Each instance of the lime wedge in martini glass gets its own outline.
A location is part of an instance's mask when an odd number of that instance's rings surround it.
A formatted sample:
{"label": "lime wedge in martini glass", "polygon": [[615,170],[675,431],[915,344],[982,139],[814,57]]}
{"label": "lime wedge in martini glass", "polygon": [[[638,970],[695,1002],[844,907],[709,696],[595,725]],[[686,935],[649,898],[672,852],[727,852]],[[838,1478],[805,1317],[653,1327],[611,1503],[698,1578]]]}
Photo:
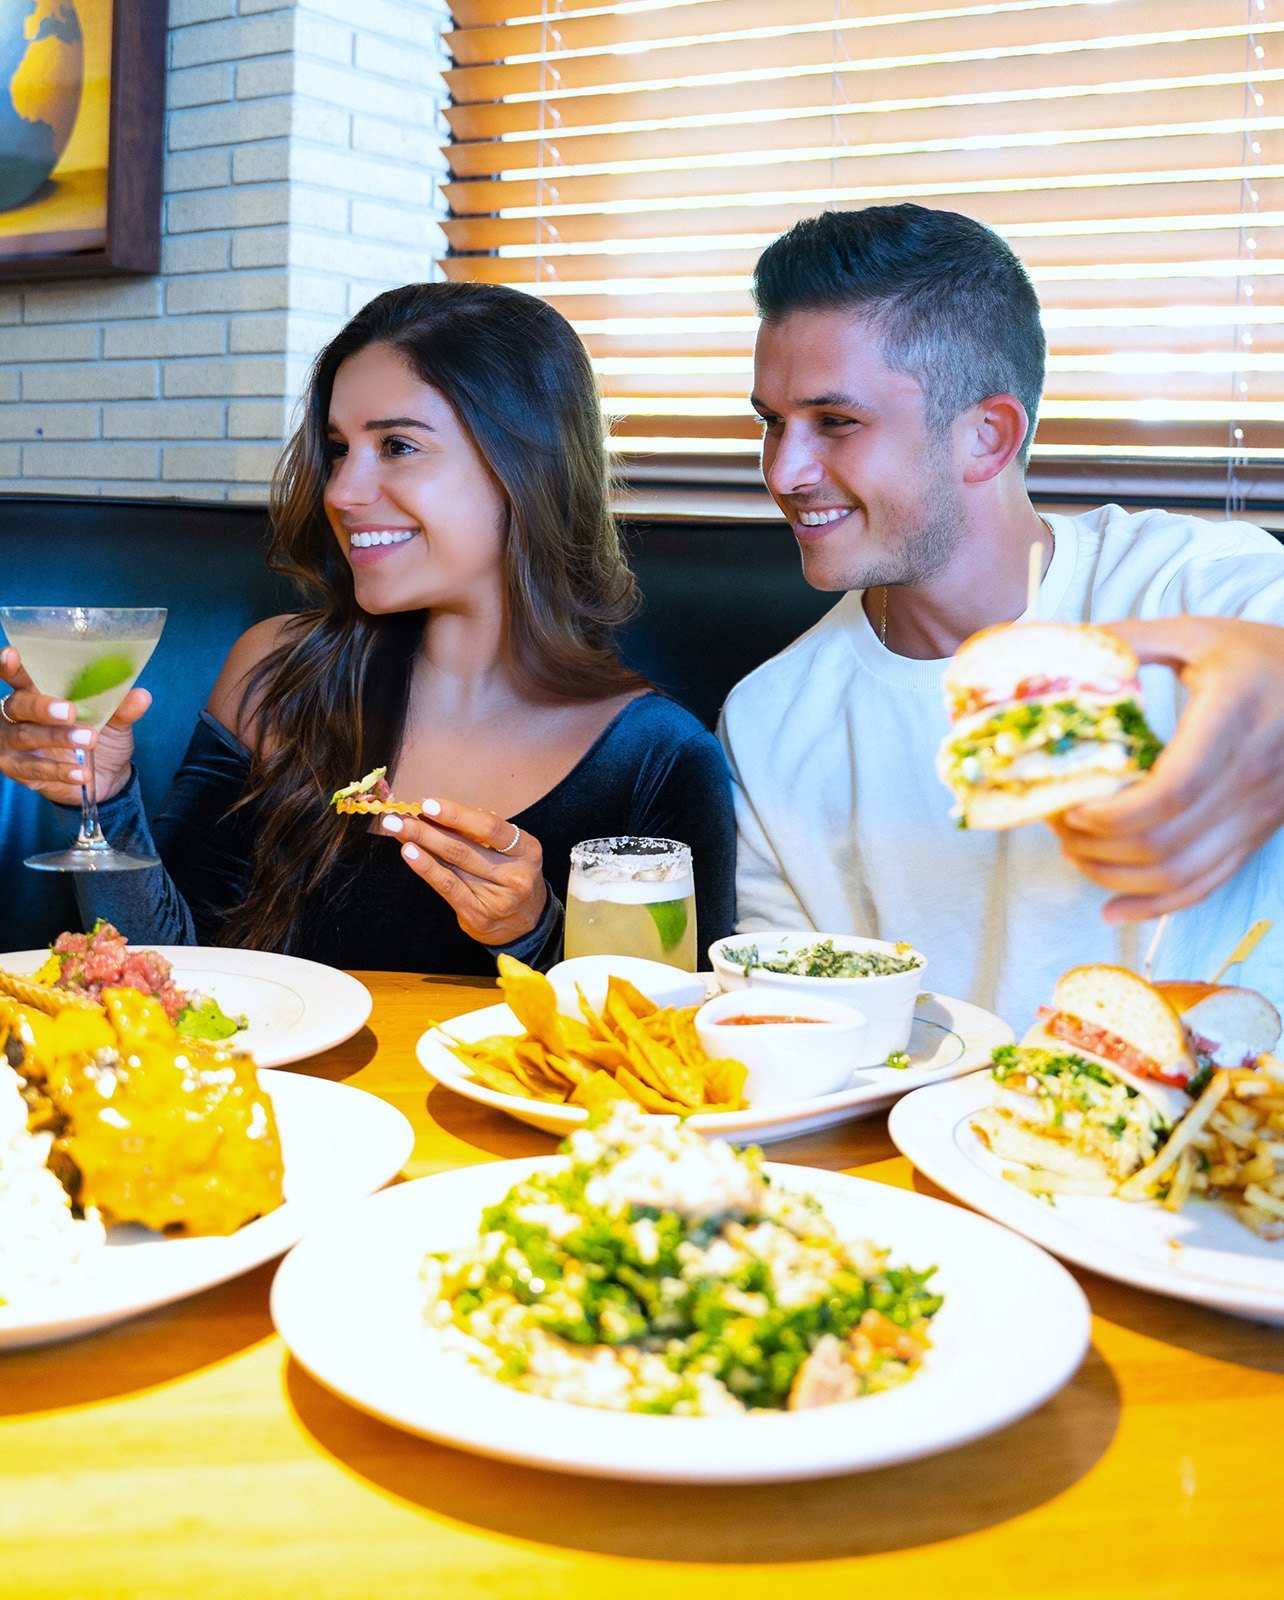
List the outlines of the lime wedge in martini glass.
{"label": "lime wedge in martini glass", "polygon": [[[73,703],[77,724],[100,731],[115,711],[149,659],[161,635],[167,613],[164,608],[48,607],[0,607],[0,623],[8,643],[18,650],[23,666],[41,693]],[[100,827],[95,796],[93,748],[83,751],[86,772],[79,834],[68,849],[27,858],[27,866],[50,871],[122,871],[158,865],[158,859],[115,850],[106,842]]]}

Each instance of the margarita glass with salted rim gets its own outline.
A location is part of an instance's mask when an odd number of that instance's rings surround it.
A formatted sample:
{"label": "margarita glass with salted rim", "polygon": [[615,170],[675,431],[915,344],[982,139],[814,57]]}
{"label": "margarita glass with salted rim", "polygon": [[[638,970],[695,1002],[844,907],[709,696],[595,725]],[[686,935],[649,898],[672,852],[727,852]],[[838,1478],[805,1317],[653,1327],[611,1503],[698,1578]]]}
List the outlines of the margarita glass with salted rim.
{"label": "margarita glass with salted rim", "polygon": [[572,849],[565,923],[565,954],[567,959],[587,955],[624,955],[659,961],[687,971],[695,971],[697,954],[693,867],[689,846],[672,840],[627,836],[582,841]]}
{"label": "margarita glass with salted rim", "polygon": [[[0,607],[0,623],[8,642],[18,651],[25,669],[40,692],[71,702],[78,725],[99,731],[111,717],[147,663],[161,635],[167,614],[165,608],[44,607]],[[77,762],[85,769],[79,833],[69,849],[29,857],[25,865],[47,871],[109,871],[132,870],[158,865],[158,858],[117,851],[106,842],[98,821],[93,746],[75,751]]]}

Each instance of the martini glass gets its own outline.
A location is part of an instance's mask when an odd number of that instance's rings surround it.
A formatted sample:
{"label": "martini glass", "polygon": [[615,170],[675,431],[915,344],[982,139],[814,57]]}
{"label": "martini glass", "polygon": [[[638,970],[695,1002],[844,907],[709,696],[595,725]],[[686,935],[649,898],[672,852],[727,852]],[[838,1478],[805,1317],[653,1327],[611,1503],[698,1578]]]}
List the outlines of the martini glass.
{"label": "martini glass", "polygon": [[[24,667],[41,693],[71,701],[78,725],[101,731],[130,689],[159,641],[167,613],[164,608],[24,607],[0,607],[0,622],[9,643],[19,651]],[[117,851],[105,840],[98,820],[93,747],[76,751],[77,760],[85,769],[79,834],[68,849],[28,857],[26,866],[48,871],[124,871],[157,866],[158,858]]]}

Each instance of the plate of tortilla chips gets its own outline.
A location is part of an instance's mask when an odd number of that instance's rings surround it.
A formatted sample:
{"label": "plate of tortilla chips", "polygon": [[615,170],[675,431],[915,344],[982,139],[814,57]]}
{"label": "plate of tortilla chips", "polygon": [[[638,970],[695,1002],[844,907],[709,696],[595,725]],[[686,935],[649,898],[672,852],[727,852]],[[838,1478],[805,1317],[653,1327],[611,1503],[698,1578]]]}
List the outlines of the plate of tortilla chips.
{"label": "plate of tortilla chips", "polygon": [[694,1026],[695,1007],[661,1006],[623,977],[611,976],[601,1006],[592,1006],[581,993],[576,1016],[559,1009],[558,994],[547,977],[505,956],[499,956],[500,986],[506,1003],[468,1013],[427,1031],[417,1042],[417,1056],[424,1069],[444,1087],[543,1130],[562,1135],[586,1120],[591,1110],[617,1099],[631,1099],[649,1112],[690,1117],[692,1127],[711,1135],[763,1143],[786,1138],[878,1111],[913,1089],[986,1066],[996,1045],[1013,1041],[1012,1031],[1000,1018],[967,1003],[936,995],[920,996],[905,1066],[854,1069],[847,1086],[829,1095],[755,1108],[744,1101],[745,1067],[738,1061],[709,1059],[700,1045]]}

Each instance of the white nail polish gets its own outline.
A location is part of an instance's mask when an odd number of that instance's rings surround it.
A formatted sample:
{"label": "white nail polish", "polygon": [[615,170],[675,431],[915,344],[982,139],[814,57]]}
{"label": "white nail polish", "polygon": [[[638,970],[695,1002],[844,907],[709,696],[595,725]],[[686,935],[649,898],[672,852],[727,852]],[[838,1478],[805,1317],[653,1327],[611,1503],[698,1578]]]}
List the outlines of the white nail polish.
{"label": "white nail polish", "polygon": [[425,815],[434,816],[438,815],[442,809],[440,803],[433,799],[428,798],[423,801],[421,809]]}
{"label": "white nail polish", "polygon": [[73,715],[73,707],[68,701],[54,702],[49,709],[49,714],[53,717],[60,720],[70,720]]}
{"label": "white nail polish", "polygon": [[402,854],[404,859],[411,862],[416,861],[419,857],[420,851],[412,844],[406,844],[403,848]]}
{"label": "white nail polish", "polygon": [[77,728],[70,733],[70,742],[75,745],[86,746],[92,742],[93,734],[91,729],[83,728]]}
{"label": "white nail polish", "polygon": [[401,817],[391,813],[383,818],[383,826],[386,831],[393,833],[401,833],[403,826],[403,822]]}

